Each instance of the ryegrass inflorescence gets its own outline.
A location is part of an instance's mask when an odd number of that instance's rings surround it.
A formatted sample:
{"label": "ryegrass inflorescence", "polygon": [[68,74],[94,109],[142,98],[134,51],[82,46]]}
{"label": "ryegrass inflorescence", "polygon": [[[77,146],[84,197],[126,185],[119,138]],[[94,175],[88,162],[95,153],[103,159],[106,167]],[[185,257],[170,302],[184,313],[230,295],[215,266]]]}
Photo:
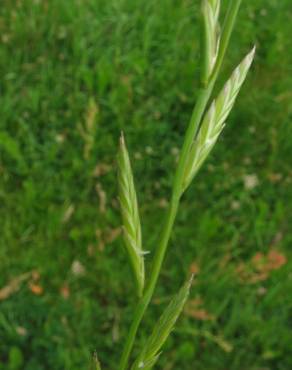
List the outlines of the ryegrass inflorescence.
{"label": "ryegrass inflorescence", "polygon": [[[220,0],[202,0],[202,9],[204,28],[204,38],[202,42],[203,58],[203,64],[201,74],[202,87],[185,137],[174,179],[171,200],[163,230],[153,259],[153,263],[145,290],[143,292],[144,280],[144,265],[141,236],[141,231],[136,194],[130,163],[123,136],[121,138],[119,157],[119,178],[121,210],[123,221],[125,242],[138,285],[138,290],[141,297],[134,313],[133,320],[124,348],[118,370],[124,370],[128,368],[129,358],[137,333],[140,323],[151,300],[159,275],[173,227],[181,196],[195,176],[215,144],[224,127],[225,122],[234,104],[254,57],[255,48],[248,54],[235,70],[219,95],[207,109],[208,104],[224,58],[241,0],[230,0],[222,33],[219,30]],[[183,307],[189,292],[191,279],[179,292],[171,302],[162,315],[133,365],[132,370],[144,369],[150,370],[155,364],[158,359],[160,349],[169,335]]]}

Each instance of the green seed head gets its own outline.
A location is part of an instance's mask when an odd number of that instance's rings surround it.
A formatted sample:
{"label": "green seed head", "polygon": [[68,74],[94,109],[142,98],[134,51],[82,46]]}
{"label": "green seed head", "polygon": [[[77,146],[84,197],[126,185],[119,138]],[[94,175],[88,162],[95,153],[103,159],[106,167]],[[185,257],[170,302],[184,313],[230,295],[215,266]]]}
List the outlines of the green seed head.
{"label": "green seed head", "polygon": [[176,322],[181,313],[189,294],[190,288],[192,283],[193,277],[191,277],[184,285],[177,294],[172,300],[164,312],[157,323],[151,335],[148,339],[144,347],[142,352],[133,365],[132,370],[136,370],[141,369],[146,370],[151,369],[158,359],[160,352],[161,348],[165,342],[169,335],[173,329]]}
{"label": "green seed head", "polygon": [[142,241],[140,221],[137,198],[135,188],[133,176],[130,161],[123,134],[122,133],[120,140],[120,146],[118,156],[118,171],[119,195],[120,205],[123,223],[123,231],[124,241],[137,283],[138,295],[141,297],[144,286],[144,261],[142,247]]}
{"label": "green seed head", "polygon": [[204,25],[203,29],[204,41],[202,44],[203,48],[202,55],[203,62],[202,69],[202,82],[206,85],[213,71],[217,58],[219,48],[220,40],[220,30],[219,22],[220,4],[220,0],[203,0],[202,3],[203,23]]}
{"label": "green seed head", "polygon": [[255,48],[253,48],[249,54],[248,54],[234,71],[216,100],[214,100],[204,118],[198,133],[194,141],[190,150],[184,175],[184,182],[183,191],[187,188],[214,146],[225,125],[226,120],[235,102],[236,98],[245,79],[254,57],[255,53]]}

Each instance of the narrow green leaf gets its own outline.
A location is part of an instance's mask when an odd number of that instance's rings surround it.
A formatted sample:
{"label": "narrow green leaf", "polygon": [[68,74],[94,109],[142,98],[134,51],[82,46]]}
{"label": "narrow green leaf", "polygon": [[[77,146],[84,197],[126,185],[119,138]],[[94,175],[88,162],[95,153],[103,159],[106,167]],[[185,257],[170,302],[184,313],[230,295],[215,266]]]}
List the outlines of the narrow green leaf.
{"label": "narrow green leaf", "polygon": [[198,133],[194,141],[190,150],[184,175],[183,191],[187,188],[214,146],[225,125],[225,122],[235,102],[236,98],[245,79],[254,58],[255,48],[252,49],[252,50],[243,60],[238,66],[233,73],[216,100],[212,103],[210,108],[204,118]]}
{"label": "narrow green leaf", "polygon": [[134,183],[130,160],[123,135],[121,135],[120,142],[120,147],[118,155],[118,171],[119,195],[120,205],[123,223],[123,233],[125,245],[129,256],[136,280],[138,292],[138,295],[141,296],[144,288],[144,262],[142,246],[142,241],[140,220],[136,193]]}
{"label": "narrow green leaf", "polygon": [[165,342],[172,330],[183,308],[188,296],[193,277],[190,278],[188,282],[184,285],[170,303],[160,318],[155,327],[151,335],[147,341],[140,355],[139,355],[132,368],[132,370],[136,370],[140,369],[147,370],[151,369],[158,359],[160,353],[161,348]]}

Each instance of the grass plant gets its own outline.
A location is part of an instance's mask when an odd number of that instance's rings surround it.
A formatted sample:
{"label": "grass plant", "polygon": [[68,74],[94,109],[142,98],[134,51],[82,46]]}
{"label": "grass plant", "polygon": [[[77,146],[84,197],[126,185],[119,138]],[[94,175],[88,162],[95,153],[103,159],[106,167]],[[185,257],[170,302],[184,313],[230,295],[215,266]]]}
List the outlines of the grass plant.
{"label": "grass plant", "polygon": [[[224,127],[225,123],[253,60],[255,52],[255,48],[249,53],[235,70],[218,97],[206,112],[207,106],[223,62],[226,51],[240,6],[241,0],[230,1],[221,35],[218,30],[219,26],[218,21],[220,13],[220,0],[202,0],[202,12],[204,28],[204,35],[202,49],[204,53],[204,62],[201,73],[201,79],[203,83],[184,141],[175,175],[169,208],[167,212],[166,221],[153,260],[148,283],[144,293],[144,266],[141,242],[141,230],[136,197],[129,158],[125,147],[123,135],[121,139],[121,152],[119,158],[120,198],[124,224],[124,234],[127,248],[135,273],[140,299],[137,306],[121,359],[119,370],[127,370],[129,358],[140,323],[151,300],[160,272],[178,209],[181,196],[187,188],[212,149]],[[170,332],[178,316],[182,309],[190,287],[189,283],[169,305],[145,347],[135,363],[133,370],[140,369],[149,369],[153,367],[159,356],[158,351]]]}
{"label": "grass plant", "polygon": [[[204,46],[206,18],[202,17],[201,1],[182,0],[2,0],[0,8],[0,332],[0,370],[81,370],[92,360],[92,369],[99,368],[92,354],[97,351],[102,369],[117,369],[138,304],[149,290],[151,274],[155,270],[154,259],[170,207],[171,190],[187,127],[195,102],[202,104],[202,93],[213,80],[227,34],[224,19],[230,1],[222,0],[216,23],[210,23],[216,31],[208,68],[204,68],[207,55]],[[242,5],[223,64],[197,129],[207,122],[205,132],[215,138],[219,126],[209,125],[208,112],[235,68],[255,42],[257,46],[256,59],[222,133],[193,181],[181,171],[183,193],[153,295],[139,328],[129,357],[128,368],[137,364],[164,310],[191,274],[195,276],[184,309],[172,332],[159,350],[154,369],[215,370],[288,370],[292,369],[291,294],[292,243],[291,100],[292,73],[291,0],[245,0]],[[141,247],[145,270],[145,279],[141,298],[132,264],[121,234],[121,211],[117,197],[116,159],[118,138],[122,130],[128,147],[141,225]],[[189,149],[185,157],[186,168],[199,167],[193,142],[203,142],[197,135],[190,135]],[[216,14],[215,2],[210,2]]]}

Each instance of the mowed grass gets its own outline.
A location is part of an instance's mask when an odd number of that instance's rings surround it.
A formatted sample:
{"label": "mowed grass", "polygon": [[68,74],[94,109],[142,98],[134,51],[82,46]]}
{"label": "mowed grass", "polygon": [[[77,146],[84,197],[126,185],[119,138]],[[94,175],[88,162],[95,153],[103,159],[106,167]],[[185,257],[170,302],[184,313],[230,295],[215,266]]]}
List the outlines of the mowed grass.
{"label": "mowed grass", "polygon": [[[33,276],[21,284],[18,291],[0,300],[0,368],[12,370],[73,370],[88,369],[92,353],[96,350],[104,369],[115,369],[129,326],[136,301],[130,268],[119,235],[120,218],[117,205],[116,156],[119,133],[124,130],[132,158],[142,218],[145,249],[154,250],[169,197],[172,175],[179,148],[196,98],[199,64],[199,1],[191,0],[30,0],[16,1],[1,0],[0,12],[0,290],[14,278],[34,270]],[[145,319],[134,354],[138,351],[166,304],[192,270],[196,276],[189,303],[166,347],[157,368],[189,370],[288,370],[292,368],[291,344],[292,340],[292,232],[292,150],[291,117],[292,51],[291,32],[292,12],[290,0],[244,1],[218,89],[253,43],[257,43],[257,55],[254,65],[224,132],[210,158],[183,199],[168,253],[153,303]],[[147,258],[147,270],[151,260],[151,253]]]}

